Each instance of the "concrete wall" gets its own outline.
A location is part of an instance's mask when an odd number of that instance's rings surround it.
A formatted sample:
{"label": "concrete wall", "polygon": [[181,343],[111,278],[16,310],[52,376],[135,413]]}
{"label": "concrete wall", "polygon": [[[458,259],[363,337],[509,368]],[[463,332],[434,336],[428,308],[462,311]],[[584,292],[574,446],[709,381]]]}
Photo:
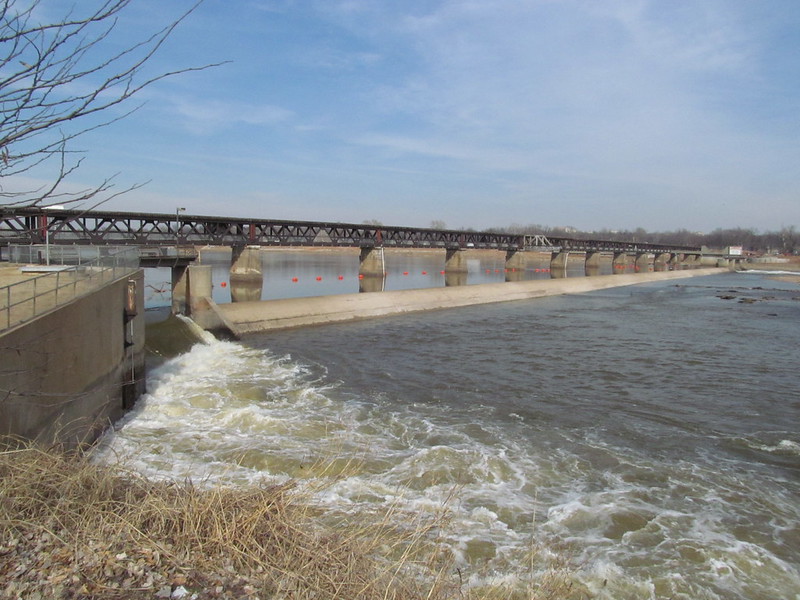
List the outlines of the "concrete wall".
{"label": "concrete wall", "polygon": [[0,335],[0,436],[11,435],[45,444],[58,443],[73,447],[81,443],[94,441],[104,428],[123,415],[145,389],[144,314],[144,275],[138,271]]}
{"label": "concrete wall", "polygon": [[726,272],[715,268],[682,271],[644,272],[635,274],[539,280],[412,290],[404,290],[365,294],[350,294],[217,305],[207,299],[209,317],[207,323],[198,320],[199,315],[193,315],[195,322],[210,329],[224,328],[237,336],[285,328],[331,323],[420,311],[442,309],[498,302],[525,300],[540,297],[583,292],[654,281],[688,278]]}

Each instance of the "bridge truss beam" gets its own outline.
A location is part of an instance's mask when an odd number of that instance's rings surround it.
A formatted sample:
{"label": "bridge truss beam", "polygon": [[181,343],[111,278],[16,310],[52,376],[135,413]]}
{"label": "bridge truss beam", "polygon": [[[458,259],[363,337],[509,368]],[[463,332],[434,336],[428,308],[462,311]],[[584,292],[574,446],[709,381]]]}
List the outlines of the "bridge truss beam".
{"label": "bridge truss beam", "polygon": [[49,243],[56,244],[164,246],[174,245],[269,246],[313,246],[388,247],[466,249],[493,249],[509,251],[622,252],[636,254],[647,252],[659,254],[674,253],[701,255],[701,248],[630,242],[578,239],[540,235],[524,235],[456,230],[443,230],[357,224],[248,219],[178,214],[163,214],[0,207],[0,245]]}

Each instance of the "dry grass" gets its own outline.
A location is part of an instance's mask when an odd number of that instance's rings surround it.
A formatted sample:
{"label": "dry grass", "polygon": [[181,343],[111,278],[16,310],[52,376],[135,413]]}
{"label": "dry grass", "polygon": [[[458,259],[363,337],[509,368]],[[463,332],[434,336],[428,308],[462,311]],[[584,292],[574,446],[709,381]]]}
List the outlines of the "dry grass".
{"label": "dry grass", "polygon": [[393,510],[377,518],[355,515],[332,522],[327,515],[323,520],[306,495],[292,485],[202,488],[190,483],[152,482],[124,469],[93,464],[87,457],[26,446],[0,451],[0,598],[150,598],[391,599],[566,598],[570,585],[564,570],[554,570],[552,580],[541,580],[523,590],[497,585],[478,590],[465,588],[436,535],[447,522],[444,514],[423,519]]}

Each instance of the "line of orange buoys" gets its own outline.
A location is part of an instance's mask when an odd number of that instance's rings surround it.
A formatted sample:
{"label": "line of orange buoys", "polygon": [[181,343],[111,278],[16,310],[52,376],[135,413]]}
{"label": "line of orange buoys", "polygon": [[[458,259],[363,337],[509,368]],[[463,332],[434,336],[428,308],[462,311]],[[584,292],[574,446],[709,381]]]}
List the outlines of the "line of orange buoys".
{"label": "line of orange buoys", "polygon": [[[484,271],[488,274],[505,272],[503,273],[514,272],[525,270],[515,268],[509,269],[487,269]],[[551,268],[536,268],[534,269],[530,269],[531,272],[540,273],[547,273],[551,272]],[[292,277],[290,282],[299,283],[299,278],[297,277]],[[338,275],[337,279],[342,282],[346,277],[343,275]],[[427,270],[423,270],[419,273],[425,276],[430,274]],[[408,271],[403,271],[402,276],[408,276],[412,273]],[[316,276],[315,281],[322,281],[324,277],[320,276]],[[439,275],[446,275],[446,270],[440,270]],[[364,274],[359,274],[358,279],[364,279]],[[388,273],[384,273],[384,276],[388,276]]]}
{"label": "line of orange buoys", "polygon": [[[500,273],[517,272],[524,269],[518,269],[514,268],[510,269],[486,269],[485,274]],[[628,265],[614,265],[612,269],[619,270],[633,270],[637,272],[641,270],[640,266]],[[536,268],[534,269],[528,269],[532,272],[539,273],[551,273],[551,268]],[[300,278],[292,276],[291,281],[294,283],[298,283]],[[345,279],[345,275],[338,275],[337,279],[342,282]],[[322,276],[316,276],[315,280],[320,282],[324,280]],[[410,276],[410,271],[403,271],[402,276]],[[428,271],[422,270],[420,275],[429,275]],[[440,270],[439,275],[446,275],[446,270]],[[359,273],[358,279],[364,279],[364,275]],[[222,287],[226,286],[226,282],[222,282]],[[388,276],[388,273],[384,273],[384,276]],[[653,270],[652,268],[647,270]]]}
{"label": "line of orange buoys", "polygon": [[[523,271],[528,269],[507,268],[505,269],[485,269],[486,274],[505,272],[505,273]],[[613,265],[613,269],[618,270],[633,270],[637,272],[641,270],[640,266],[630,265]],[[537,268],[528,270],[537,273],[551,273],[551,268]],[[297,283],[301,280],[296,276],[291,278],[291,283]],[[323,281],[323,276],[316,276],[315,280],[319,282]],[[340,281],[344,280],[345,276],[340,274],[336,277]],[[403,271],[401,275],[406,276],[410,275],[410,271]],[[364,279],[364,274],[358,274],[358,280]],[[446,270],[440,270],[439,275],[446,275]],[[429,275],[428,271],[423,270],[420,275]],[[223,281],[221,287],[227,287],[227,282]],[[385,277],[389,273],[384,273]]]}
{"label": "line of orange buoys", "polygon": [[[486,274],[505,272],[506,273],[519,271],[519,269],[514,268],[510,269],[485,269]],[[551,268],[536,268],[534,269],[530,269],[531,272],[540,273],[547,273],[551,272]],[[291,283],[299,283],[300,278],[296,276],[291,278]],[[345,280],[345,276],[340,274],[336,277],[340,281]],[[323,281],[323,276],[316,276],[315,280],[319,282]],[[403,271],[402,276],[410,276],[410,271]],[[358,274],[358,279],[361,280],[365,278],[364,274]],[[428,271],[425,270],[421,271],[421,275],[429,275]],[[446,275],[446,270],[440,270],[439,275]],[[224,281],[220,283],[223,288],[227,286],[227,282]],[[619,268],[624,269],[624,266],[616,266],[613,268]],[[384,276],[388,276],[388,273],[384,273]]]}

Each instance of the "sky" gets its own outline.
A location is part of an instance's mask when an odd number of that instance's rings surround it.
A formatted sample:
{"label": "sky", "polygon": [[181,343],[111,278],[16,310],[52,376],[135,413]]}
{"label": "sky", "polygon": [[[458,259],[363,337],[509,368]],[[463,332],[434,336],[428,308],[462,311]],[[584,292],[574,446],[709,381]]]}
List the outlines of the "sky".
{"label": "sky", "polygon": [[[205,0],[176,30],[147,66],[151,74],[229,60],[222,66],[167,78],[139,93],[137,112],[72,144],[86,155],[71,185],[89,185],[115,173],[118,188],[148,181],[144,187],[107,202],[103,209],[170,213],[183,206],[188,214],[354,223],[376,220],[386,225],[483,229],[514,225],[569,226],[591,231],[629,229],[710,231],[717,228],[744,227],[766,232],[800,224],[800,1],[790,0]],[[133,0],[107,43],[124,45],[144,38],[192,6],[185,0]],[[44,0],[45,9],[56,10],[65,2]]]}

